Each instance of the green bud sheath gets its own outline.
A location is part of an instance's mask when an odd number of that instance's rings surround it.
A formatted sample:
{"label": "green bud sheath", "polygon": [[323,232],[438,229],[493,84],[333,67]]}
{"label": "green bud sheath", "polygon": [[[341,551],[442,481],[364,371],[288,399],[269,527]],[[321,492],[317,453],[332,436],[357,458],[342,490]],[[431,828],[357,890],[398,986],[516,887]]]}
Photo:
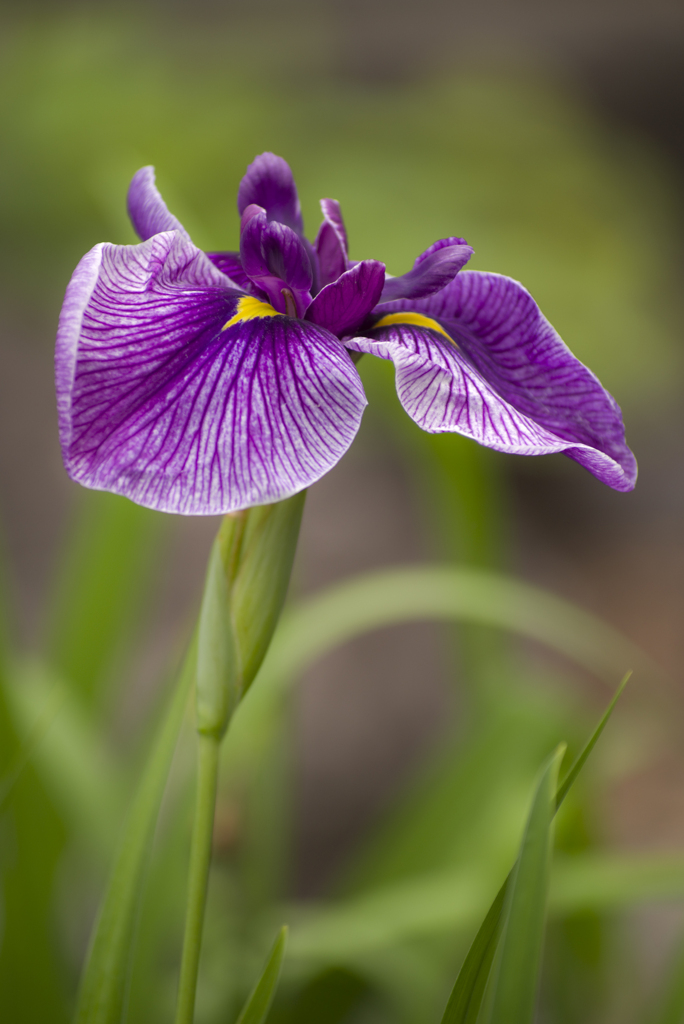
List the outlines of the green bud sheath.
{"label": "green bud sheath", "polygon": [[263,660],[279,618],[288,588],[299,532],[305,497],[305,491],[293,497],[271,505],[258,506],[224,518],[211,552],[199,622],[197,676],[197,727],[201,733],[222,736],[237,704],[252,683]]}

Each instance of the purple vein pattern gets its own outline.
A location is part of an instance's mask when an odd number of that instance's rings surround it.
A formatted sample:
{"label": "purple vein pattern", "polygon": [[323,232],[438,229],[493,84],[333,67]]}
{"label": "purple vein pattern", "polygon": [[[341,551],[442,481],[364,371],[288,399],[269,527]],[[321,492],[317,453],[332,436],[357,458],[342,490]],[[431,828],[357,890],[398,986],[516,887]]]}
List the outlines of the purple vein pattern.
{"label": "purple vein pattern", "polygon": [[428,432],[457,431],[493,449],[521,455],[537,455],[561,452],[578,461],[606,483],[618,490],[632,490],[636,479],[636,461],[626,444],[619,407],[593,374],[576,359],[543,315],[528,292],[517,282],[498,274],[464,271],[442,290],[418,301],[382,304],[383,314],[410,311],[431,319],[449,334],[451,342],[437,331],[408,324],[378,328],[369,339],[355,338],[347,346],[395,361],[398,396],[409,415]]}
{"label": "purple vein pattern", "polygon": [[182,237],[169,231],[133,248],[102,245],[85,257],[71,283],[60,324],[57,380],[61,433],[71,476],[91,486],[123,494],[142,504],[165,511],[212,514],[272,501],[297,492],[332,468],[352,442],[366,402],[358,375],[344,347],[327,331],[283,316],[249,320],[222,331],[237,303],[210,263],[213,280]]}
{"label": "purple vein pattern", "polygon": [[419,426],[430,432],[456,431],[497,450],[524,455],[563,452],[618,491],[634,487],[637,463],[625,442],[620,409],[591,372],[575,359],[522,286],[503,276],[461,270],[473,252],[463,238],[452,236],[435,242],[403,277],[389,278],[378,260],[349,261],[344,221],[337,201],[322,199],[323,223],[313,245],[305,238],[298,195],[291,170],[283,159],[267,152],[250,164],[238,194],[241,234],[240,252],[202,253],[163,202],[150,166],[134,175],[128,195],[128,213],[142,241],[138,246],[98,245],[81,260],[67,289],[57,336],[56,377],[61,444],[67,473],[85,486],[113,491],[154,509],[184,514],[218,514],[280,500],[309,486],[339,462],[358,430],[366,400],[350,351],[394,360],[400,401]]}

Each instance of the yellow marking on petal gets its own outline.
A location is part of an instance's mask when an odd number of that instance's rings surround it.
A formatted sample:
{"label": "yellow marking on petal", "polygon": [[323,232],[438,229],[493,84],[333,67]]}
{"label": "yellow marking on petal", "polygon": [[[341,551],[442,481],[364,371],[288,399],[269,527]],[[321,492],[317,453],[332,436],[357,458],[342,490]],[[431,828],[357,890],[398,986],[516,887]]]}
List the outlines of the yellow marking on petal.
{"label": "yellow marking on petal", "polygon": [[402,312],[386,315],[373,325],[372,330],[382,327],[397,325],[407,325],[423,327],[438,332],[453,344],[456,344],[450,336],[438,322],[433,319],[417,313],[407,312]]}
{"label": "yellow marking on petal", "polygon": [[274,317],[284,315],[277,312],[273,306],[252,296],[244,296],[239,300],[236,313],[223,327],[222,331],[238,323],[253,319]]}

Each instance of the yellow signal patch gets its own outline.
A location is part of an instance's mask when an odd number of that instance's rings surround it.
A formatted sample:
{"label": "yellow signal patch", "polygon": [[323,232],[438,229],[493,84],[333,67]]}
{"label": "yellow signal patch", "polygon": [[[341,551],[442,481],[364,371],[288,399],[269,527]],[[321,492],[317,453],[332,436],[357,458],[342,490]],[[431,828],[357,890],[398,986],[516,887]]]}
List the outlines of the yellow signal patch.
{"label": "yellow signal patch", "polygon": [[239,300],[236,313],[221,329],[224,330],[238,323],[253,319],[274,317],[284,315],[277,312],[273,306],[252,296],[244,296]]}
{"label": "yellow signal patch", "polygon": [[373,325],[372,330],[382,327],[397,325],[410,325],[422,327],[438,332],[453,344],[456,344],[453,340],[439,323],[433,319],[417,313],[407,312],[402,312],[386,315]]}

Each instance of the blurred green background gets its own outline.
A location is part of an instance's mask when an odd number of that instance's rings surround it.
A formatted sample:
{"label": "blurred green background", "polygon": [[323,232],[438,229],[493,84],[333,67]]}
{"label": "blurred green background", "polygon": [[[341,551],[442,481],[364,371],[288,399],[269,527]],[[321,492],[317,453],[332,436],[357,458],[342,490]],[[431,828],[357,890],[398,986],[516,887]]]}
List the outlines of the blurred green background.
{"label": "blurred green background", "polygon": [[[52,345],[62,294],[76,262],[96,241],[134,242],[125,212],[126,186],[137,167],[153,162],[161,193],[199,245],[210,250],[237,246],[236,190],[247,163],[266,148],[283,155],[294,169],[310,237],[317,230],[320,196],[342,202],[353,258],[376,257],[397,275],[438,236],[462,235],[476,248],[472,265],[522,280],[575,353],[595,371],[619,401],[642,473],[634,495],[616,495],[562,457],[510,460],[453,438],[427,438],[402,415],[393,396],[392,368],[369,359],[359,365],[371,403],[353,451],[309,495],[293,590],[299,596],[355,572],[428,558],[511,571],[586,605],[642,646],[669,675],[637,679],[596,775],[596,796],[576,806],[565,832],[568,848],[601,841],[618,849],[681,850],[684,844],[684,773],[681,678],[684,593],[682,453],[684,78],[684,15],[678,3],[421,3],[149,3],[143,4],[4,4],[0,11],[0,298],[0,509],[12,649],[41,653],[64,678],[132,776],[167,674],[188,635],[216,522],[157,516],[71,485],[60,466],[52,388]],[[249,982],[225,983],[226,962],[243,955],[248,968],[266,947],[241,935],[254,908],[280,900],[355,892],[442,865],[439,828],[392,866],[390,825],[372,855],[362,843],[422,772],[429,780],[401,807],[420,835],[418,808],[430,805],[438,819],[478,772],[467,760],[493,757],[494,804],[513,808],[495,844],[492,872],[507,864],[536,765],[559,735],[577,743],[605,696],[598,682],[531,646],[512,649],[489,633],[419,624],[358,638],[307,671],[284,733],[240,795],[229,784],[219,812],[217,877],[201,1021],[230,1020],[229,1007]],[[95,855],[36,767],[23,769],[13,812],[4,805],[3,859],[8,871],[0,992],[12,1022],[65,1020],[107,857]],[[664,961],[681,916],[677,907],[614,920],[575,915],[556,923],[548,964],[546,1021],[628,1020],[631,987],[646,990]],[[438,1007],[462,949],[463,933],[400,940],[363,966],[338,952],[316,972],[302,955],[274,1021],[425,1020],[425,1000]],[[171,856],[153,874],[147,957],[155,966],[155,985],[133,979],[133,1019],[167,1019],[176,947],[159,941],[165,891],[174,935],[187,815],[179,814]],[[6,774],[22,755],[10,722],[3,753]],[[30,956],[44,943],[43,980],[32,988]],[[272,791],[284,760],[294,781],[288,796]],[[568,993],[596,995],[591,1013]],[[562,969],[566,949],[575,949],[573,973]],[[506,729],[520,730],[509,751]]]}

